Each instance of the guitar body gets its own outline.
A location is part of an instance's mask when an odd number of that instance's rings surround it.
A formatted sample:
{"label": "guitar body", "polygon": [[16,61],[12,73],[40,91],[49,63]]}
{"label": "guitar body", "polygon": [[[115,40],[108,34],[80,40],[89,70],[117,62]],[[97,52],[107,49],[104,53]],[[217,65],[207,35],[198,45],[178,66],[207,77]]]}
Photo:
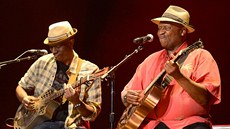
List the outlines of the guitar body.
{"label": "guitar body", "polygon": [[14,120],[14,129],[32,129],[37,125],[45,121],[46,120],[52,119],[54,111],[55,111],[60,104],[54,100],[52,100],[47,103],[47,104],[42,103],[38,103],[36,106],[36,110],[32,111],[30,111],[26,110],[22,104],[19,107],[16,113]]}
{"label": "guitar body", "polygon": [[118,129],[135,129],[139,127],[144,119],[152,109],[156,106],[160,99],[162,95],[163,89],[159,86],[154,86],[154,87],[146,93],[149,95],[145,95],[146,97],[142,100],[140,105],[138,106],[129,105],[125,110],[122,115],[118,123],[117,128]]}

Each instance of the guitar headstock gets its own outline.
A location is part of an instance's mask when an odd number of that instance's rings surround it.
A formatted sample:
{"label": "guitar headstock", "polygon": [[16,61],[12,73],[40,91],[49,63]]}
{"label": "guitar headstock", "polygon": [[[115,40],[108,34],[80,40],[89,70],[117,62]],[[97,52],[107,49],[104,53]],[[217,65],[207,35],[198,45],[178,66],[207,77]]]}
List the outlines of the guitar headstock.
{"label": "guitar headstock", "polygon": [[109,67],[103,67],[105,68],[101,69],[98,71],[94,73],[93,74],[94,77],[98,77],[105,74],[105,73],[109,71]]}

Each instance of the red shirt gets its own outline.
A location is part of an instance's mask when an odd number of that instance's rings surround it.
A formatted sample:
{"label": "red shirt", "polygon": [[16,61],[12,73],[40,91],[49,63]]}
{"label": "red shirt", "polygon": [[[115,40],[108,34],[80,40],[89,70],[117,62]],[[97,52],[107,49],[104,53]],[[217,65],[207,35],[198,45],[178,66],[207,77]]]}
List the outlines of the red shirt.
{"label": "red shirt", "polygon": [[[218,67],[215,61],[212,56],[207,50],[201,49],[197,49],[192,51],[185,60],[181,68],[181,72],[195,82],[200,83],[209,91],[211,95],[210,100],[210,105],[206,106],[207,107],[202,106],[193,99],[174,79],[172,81],[166,88],[160,100],[157,105],[149,114],[147,118],[153,119],[145,127],[146,129],[150,128],[153,129],[160,121],[164,123],[171,129],[181,129],[186,126],[198,122],[203,122],[207,123],[211,125],[210,117],[209,114],[210,106],[214,104],[218,104],[221,100],[221,83],[219,71]],[[145,89],[154,78],[161,72],[164,67],[165,62],[170,58],[166,50],[162,50],[152,54],[145,59],[138,67],[133,77],[128,84],[127,84],[122,92],[128,89],[137,90],[141,90]],[[178,48],[177,52],[188,46],[185,42],[180,48]]]}

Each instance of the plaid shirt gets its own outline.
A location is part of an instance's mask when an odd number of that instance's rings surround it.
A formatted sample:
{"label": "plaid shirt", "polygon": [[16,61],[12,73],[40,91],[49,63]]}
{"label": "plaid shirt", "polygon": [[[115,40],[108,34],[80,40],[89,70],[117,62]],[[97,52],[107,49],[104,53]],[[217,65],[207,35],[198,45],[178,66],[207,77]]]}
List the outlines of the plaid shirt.
{"label": "plaid shirt", "polygon": [[[53,54],[49,54],[39,58],[39,59],[34,62],[19,82],[19,85],[28,90],[34,90],[34,96],[37,97],[41,95],[41,94],[49,89],[50,89],[53,84],[55,76],[57,69],[57,65],[54,57]],[[70,128],[74,128],[79,127],[80,123],[84,122],[85,121],[92,121],[97,117],[100,112],[101,108],[101,104],[102,100],[101,95],[101,83],[100,78],[97,78],[92,85],[94,85],[87,91],[86,92],[87,85],[83,84],[81,87],[80,99],[94,108],[94,113],[90,116],[86,117],[80,116],[80,119],[78,119],[72,124],[67,127]],[[84,60],[82,63],[80,71],[79,71],[77,79],[80,80],[81,77],[85,77],[95,71],[99,69],[96,65],[88,61]],[[71,73],[76,73],[77,64],[78,60],[78,56],[75,51],[74,53],[74,57],[71,63],[69,68],[66,72],[69,77]],[[68,106],[69,111],[69,115],[67,118],[67,120],[72,113],[73,108],[73,104],[69,103],[69,108]]]}

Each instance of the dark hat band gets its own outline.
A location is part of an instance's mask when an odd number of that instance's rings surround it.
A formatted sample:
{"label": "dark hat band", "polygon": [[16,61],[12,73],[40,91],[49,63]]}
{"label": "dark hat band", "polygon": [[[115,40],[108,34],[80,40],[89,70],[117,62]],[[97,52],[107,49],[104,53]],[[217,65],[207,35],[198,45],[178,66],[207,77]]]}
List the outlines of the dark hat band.
{"label": "dark hat band", "polygon": [[48,37],[48,40],[51,42],[53,42],[65,39],[73,35],[73,33],[74,32],[70,31],[69,32],[62,34],[58,36],[52,37]]}
{"label": "dark hat band", "polygon": [[190,25],[182,19],[172,14],[168,13],[165,13],[161,16],[164,17],[169,18],[179,22],[185,25]]}

